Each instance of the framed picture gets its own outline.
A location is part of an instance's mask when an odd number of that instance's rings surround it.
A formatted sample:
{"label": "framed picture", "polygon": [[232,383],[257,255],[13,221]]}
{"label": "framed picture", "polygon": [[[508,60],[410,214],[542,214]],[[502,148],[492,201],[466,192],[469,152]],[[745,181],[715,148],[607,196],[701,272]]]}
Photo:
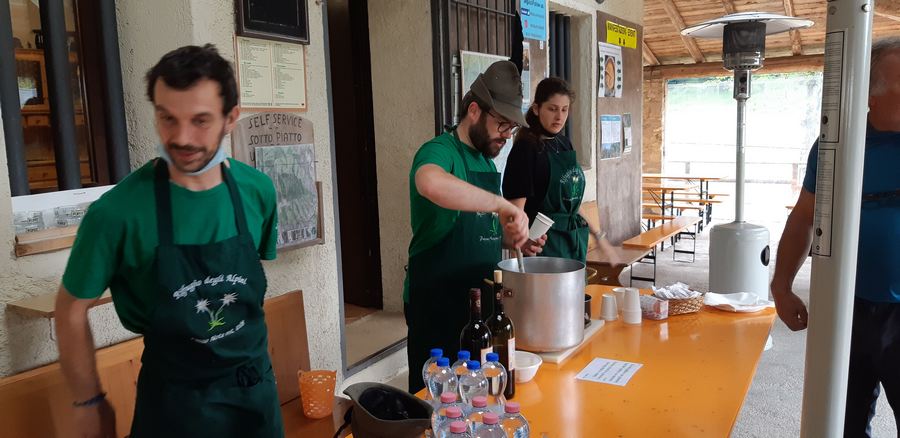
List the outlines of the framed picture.
{"label": "framed picture", "polygon": [[242,36],[296,43],[309,44],[309,34],[307,0],[235,0],[236,5],[237,35]]}

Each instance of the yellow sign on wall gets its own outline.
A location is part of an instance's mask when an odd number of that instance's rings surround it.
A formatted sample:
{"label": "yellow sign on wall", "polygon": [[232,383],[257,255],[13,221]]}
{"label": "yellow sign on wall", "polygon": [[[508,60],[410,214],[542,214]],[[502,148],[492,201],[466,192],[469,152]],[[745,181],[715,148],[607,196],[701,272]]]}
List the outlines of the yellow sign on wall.
{"label": "yellow sign on wall", "polygon": [[606,21],[607,37],[607,43],[629,48],[637,48],[637,33],[636,29],[627,27],[610,21]]}

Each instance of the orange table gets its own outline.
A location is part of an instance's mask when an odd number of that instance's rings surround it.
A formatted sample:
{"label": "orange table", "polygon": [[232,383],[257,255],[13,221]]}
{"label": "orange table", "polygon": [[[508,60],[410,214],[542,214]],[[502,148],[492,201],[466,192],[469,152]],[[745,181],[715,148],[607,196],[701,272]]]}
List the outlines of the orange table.
{"label": "orange table", "polygon": [[[607,323],[583,348],[562,364],[543,364],[534,380],[517,386],[514,401],[521,403],[523,411],[531,426],[532,436],[552,438],[585,437],[659,437],[667,436],[714,437],[729,436],[750,385],[775,316],[774,309],[752,314],[738,314],[705,309],[698,313],[674,316],[664,321],[644,320],[641,326],[627,326],[621,320]],[[642,367],[625,387],[575,380],[576,374],[597,357],[641,363]],[[592,314],[600,315],[601,294],[611,292],[611,286],[590,285],[586,291],[594,297]]]}

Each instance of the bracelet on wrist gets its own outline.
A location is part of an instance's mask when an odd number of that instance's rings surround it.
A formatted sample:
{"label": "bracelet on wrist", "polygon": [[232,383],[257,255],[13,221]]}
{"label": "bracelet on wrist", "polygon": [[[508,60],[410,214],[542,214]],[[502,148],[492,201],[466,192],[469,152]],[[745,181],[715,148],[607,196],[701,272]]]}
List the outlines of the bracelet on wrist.
{"label": "bracelet on wrist", "polygon": [[106,392],[102,392],[97,395],[89,399],[82,401],[75,401],[71,404],[75,407],[88,407],[96,405],[100,403],[105,400],[106,396]]}

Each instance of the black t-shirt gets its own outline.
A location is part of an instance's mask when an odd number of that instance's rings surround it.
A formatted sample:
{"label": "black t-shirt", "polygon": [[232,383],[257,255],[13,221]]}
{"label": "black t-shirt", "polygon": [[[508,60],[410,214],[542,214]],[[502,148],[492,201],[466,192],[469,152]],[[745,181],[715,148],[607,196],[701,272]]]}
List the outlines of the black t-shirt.
{"label": "black t-shirt", "polygon": [[570,141],[561,133],[552,138],[540,139],[530,135],[523,135],[516,140],[508,157],[505,169],[503,183],[503,194],[506,199],[526,198],[525,211],[532,223],[542,205],[549,186],[550,170],[548,154],[574,150]]}

